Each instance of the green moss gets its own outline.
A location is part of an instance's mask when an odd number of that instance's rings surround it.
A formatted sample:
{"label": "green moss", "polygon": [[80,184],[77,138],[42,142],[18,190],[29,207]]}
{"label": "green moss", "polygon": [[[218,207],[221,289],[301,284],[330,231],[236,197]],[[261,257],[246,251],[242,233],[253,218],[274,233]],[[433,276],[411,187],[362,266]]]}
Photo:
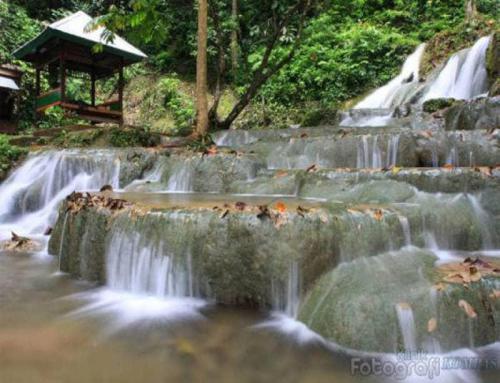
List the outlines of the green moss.
{"label": "green moss", "polygon": [[450,98],[442,98],[438,99],[434,99],[426,101],[423,105],[423,111],[427,113],[434,113],[438,111],[449,107],[455,104],[457,100]]}
{"label": "green moss", "polygon": [[436,35],[427,42],[421,65],[421,72],[424,77],[430,73],[434,69],[446,61],[449,56],[454,53],[465,48],[472,46],[480,37],[489,35],[498,30],[498,26],[479,16],[474,24],[462,23],[458,25],[454,28],[446,29]]}
{"label": "green moss", "polygon": [[109,138],[109,143],[114,147],[148,147],[155,146],[159,144],[159,136],[151,133],[147,129],[125,128],[115,128],[110,131]]}

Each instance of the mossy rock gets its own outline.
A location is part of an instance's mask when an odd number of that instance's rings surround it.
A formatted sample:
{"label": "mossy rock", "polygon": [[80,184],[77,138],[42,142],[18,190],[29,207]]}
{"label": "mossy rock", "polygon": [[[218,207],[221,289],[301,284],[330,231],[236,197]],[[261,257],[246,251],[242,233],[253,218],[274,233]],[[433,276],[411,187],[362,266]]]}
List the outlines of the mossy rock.
{"label": "mossy rock", "polygon": [[424,101],[423,107],[423,111],[427,113],[434,113],[441,110],[448,108],[455,104],[458,101],[452,98],[439,98],[437,99],[432,99],[425,102]]}
{"label": "mossy rock", "polygon": [[[483,345],[496,341],[500,335],[499,317],[500,313],[500,303],[490,296],[498,284],[498,278],[474,283],[466,287],[459,285],[445,285],[443,292],[438,290],[435,284],[439,279],[434,268],[435,256],[431,253],[414,248],[406,248],[398,252],[360,259],[341,265],[321,278],[310,291],[299,311],[299,319],[322,336],[347,348],[376,352],[395,352],[405,350],[405,342],[398,312],[404,311],[408,320],[404,323],[412,334],[416,350],[428,349],[437,341],[444,350]],[[463,299],[473,307],[477,314],[475,319],[469,318],[457,303]],[[428,332],[429,322],[433,317],[437,323],[437,330]]]}
{"label": "mossy rock", "polygon": [[[489,80],[491,85],[490,92],[490,96],[497,95],[500,91],[500,86],[499,82],[500,74],[500,33],[498,31],[492,35],[491,41],[486,55],[486,66]],[[495,89],[494,87],[496,84],[496,93],[491,91]]]}

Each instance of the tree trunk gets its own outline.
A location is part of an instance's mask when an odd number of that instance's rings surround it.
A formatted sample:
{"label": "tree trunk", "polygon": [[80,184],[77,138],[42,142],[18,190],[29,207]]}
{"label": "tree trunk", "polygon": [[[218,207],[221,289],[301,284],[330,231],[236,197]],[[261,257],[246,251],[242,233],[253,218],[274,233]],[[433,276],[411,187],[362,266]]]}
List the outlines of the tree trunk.
{"label": "tree trunk", "polygon": [[209,120],[208,115],[207,84],[207,48],[208,10],[208,0],[199,0],[198,21],[198,39],[197,62],[196,89],[197,122],[195,135],[199,137],[206,135],[208,131]]}
{"label": "tree trunk", "polygon": [[231,36],[231,56],[232,68],[233,78],[235,78],[238,67],[238,31],[239,27],[238,20],[238,0],[232,0],[232,17],[235,24],[232,31]]}
{"label": "tree trunk", "polygon": [[476,18],[477,12],[476,0],[466,0],[465,5],[465,18],[466,22],[470,22],[474,20]]}

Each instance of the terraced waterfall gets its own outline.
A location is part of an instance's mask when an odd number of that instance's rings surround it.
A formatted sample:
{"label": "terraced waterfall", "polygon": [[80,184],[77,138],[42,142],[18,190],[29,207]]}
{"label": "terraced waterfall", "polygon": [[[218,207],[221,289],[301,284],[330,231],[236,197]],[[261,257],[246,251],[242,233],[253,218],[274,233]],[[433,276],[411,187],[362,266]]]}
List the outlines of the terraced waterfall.
{"label": "terraced waterfall", "polygon": [[[299,381],[358,381],[362,377],[350,374],[349,357],[397,362],[399,352],[412,352],[406,362],[415,361],[417,351],[438,358],[465,357],[498,364],[500,333],[500,198],[499,97],[473,98],[488,91],[484,55],[491,38],[483,38],[469,50],[457,53],[428,81],[420,82],[418,70],[425,45],[420,46],[408,60],[399,77],[371,95],[334,126],[261,131],[229,131],[213,134],[218,148],[207,155],[180,150],[75,150],[34,153],[1,185],[0,227],[2,239],[10,238],[10,231],[38,240],[48,249],[37,252],[41,258],[54,257],[61,272],[95,284],[73,292],[64,315],[71,318],[105,317],[106,334],[117,333],[132,325],[142,335],[129,335],[131,344],[144,344],[141,353],[148,354],[154,333],[163,334],[157,321],[167,318],[167,323],[200,323],[177,331],[190,334],[207,319],[217,321],[213,304],[258,309],[258,321],[243,321],[251,333],[239,331],[248,343],[255,333],[276,335],[273,358],[283,358],[283,365],[294,366],[294,356],[275,352],[284,349],[283,336],[301,350],[303,361],[312,346],[316,362],[336,360],[326,374],[297,371]],[[494,369],[442,368],[437,382],[494,382],[500,363]],[[440,115],[421,112],[421,104],[435,96],[462,99]],[[199,352],[182,342],[181,350],[202,364]],[[237,347],[228,353],[228,365],[237,364]],[[403,105],[410,105],[411,113],[403,117],[394,112]],[[280,379],[286,368],[267,373]],[[397,376],[386,376],[374,381],[387,382]],[[114,191],[98,192],[107,183]],[[215,338],[220,328],[209,328]]]}

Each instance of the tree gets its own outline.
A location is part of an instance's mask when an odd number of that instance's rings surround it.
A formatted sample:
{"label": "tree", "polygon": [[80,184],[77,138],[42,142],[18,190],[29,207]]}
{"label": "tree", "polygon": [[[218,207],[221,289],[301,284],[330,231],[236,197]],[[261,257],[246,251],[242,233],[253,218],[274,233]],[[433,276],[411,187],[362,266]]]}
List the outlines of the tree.
{"label": "tree", "polygon": [[302,34],[307,18],[311,16],[314,6],[317,2],[313,0],[293,0],[295,1],[269,2],[250,2],[249,8],[252,8],[254,20],[259,20],[261,25],[265,26],[265,30],[261,31],[259,43],[262,47],[261,59],[251,71],[247,87],[228,115],[223,119],[219,118],[217,112],[221,94],[220,90],[223,86],[219,83],[224,79],[225,68],[224,49],[225,41],[219,20],[220,9],[215,9],[211,13],[216,34],[216,43],[219,53],[217,81],[215,97],[209,114],[211,128],[228,129],[231,125],[257,94],[262,87],[270,78],[276,74],[292,60],[301,42]]}
{"label": "tree", "polygon": [[196,106],[197,114],[195,135],[201,137],[207,134],[209,126],[208,106],[207,93],[208,89],[207,84],[208,79],[207,56],[208,26],[208,0],[199,0],[198,9],[198,39],[197,60],[196,83]]}
{"label": "tree", "polygon": [[[199,0],[197,38],[197,118],[196,135],[203,135],[207,130],[205,106],[207,97],[202,94],[207,88],[208,68],[216,68],[214,100],[208,113],[208,128],[227,129],[257,94],[264,84],[292,60],[300,44],[305,24],[318,10],[325,9],[317,6],[321,0],[248,0],[238,5],[238,1],[216,0]],[[148,43],[161,42],[160,36],[165,36],[165,30],[174,26],[176,20],[172,20],[171,11],[175,12],[179,7],[186,7],[186,2],[178,0],[132,0],[125,6],[112,6],[109,13],[99,18],[95,23],[108,27],[111,31],[128,30],[130,34],[148,37]],[[229,56],[233,62],[235,41],[238,46],[238,77],[244,78],[243,84],[239,84],[244,90],[228,116],[222,119],[218,116],[217,111],[227,75],[226,70],[226,61]],[[239,27],[241,35],[238,42],[235,34],[236,22],[241,20]],[[212,24],[211,30],[204,15],[209,13]],[[206,62],[214,59],[215,65],[207,65]],[[182,44],[187,45],[189,41],[187,37]],[[188,35],[189,31],[185,31],[182,36]],[[210,54],[215,51],[215,56]]]}
{"label": "tree", "polygon": [[467,23],[473,22],[477,15],[477,10],[476,1],[474,0],[466,0],[465,3],[465,19]]}

